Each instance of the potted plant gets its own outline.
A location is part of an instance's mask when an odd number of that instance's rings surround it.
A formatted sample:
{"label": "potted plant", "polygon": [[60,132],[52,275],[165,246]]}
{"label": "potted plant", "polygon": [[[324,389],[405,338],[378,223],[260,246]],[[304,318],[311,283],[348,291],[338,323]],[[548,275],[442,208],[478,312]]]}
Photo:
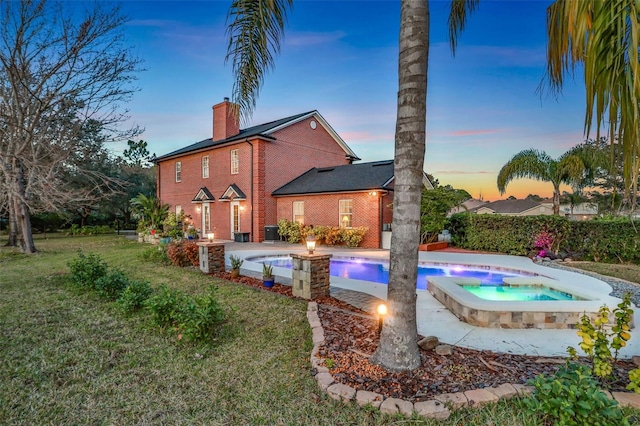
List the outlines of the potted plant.
{"label": "potted plant", "polygon": [[237,278],[240,274],[240,269],[243,263],[243,259],[241,259],[234,255],[230,255],[231,267],[231,277],[233,278]]}
{"label": "potted plant", "polygon": [[270,264],[264,263],[263,266],[263,285],[268,288],[269,288],[273,287],[274,283],[273,266]]}

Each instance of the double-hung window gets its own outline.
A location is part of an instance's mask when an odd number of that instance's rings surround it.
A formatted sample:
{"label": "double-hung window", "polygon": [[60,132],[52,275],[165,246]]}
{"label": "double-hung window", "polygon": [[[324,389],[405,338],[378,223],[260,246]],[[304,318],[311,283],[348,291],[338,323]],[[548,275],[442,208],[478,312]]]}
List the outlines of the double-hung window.
{"label": "double-hung window", "polygon": [[235,149],[230,151],[231,167],[231,174],[238,174],[239,172],[239,149]]}
{"label": "double-hung window", "polygon": [[179,161],[175,163],[175,181],[177,182],[181,182],[181,162]]}
{"label": "double-hung window", "polygon": [[209,178],[209,156],[203,156],[202,159],[202,178]]}
{"label": "double-hung window", "polygon": [[294,202],[293,203],[293,222],[296,222],[300,224],[304,224],[304,201],[296,201]]}
{"label": "double-hung window", "polygon": [[353,208],[351,199],[347,199],[343,200],[339,200],[339,219],[341,228],[351,228],[352,224]]}

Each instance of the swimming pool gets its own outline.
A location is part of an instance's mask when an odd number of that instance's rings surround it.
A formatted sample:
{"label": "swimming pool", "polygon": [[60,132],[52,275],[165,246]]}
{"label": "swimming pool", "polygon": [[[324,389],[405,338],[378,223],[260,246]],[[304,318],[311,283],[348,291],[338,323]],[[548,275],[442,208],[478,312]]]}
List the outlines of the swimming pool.
{"label": "swimming pool", "polygon": [[[482,285],[501,285],[505,278],[528,276],[537,276],[537,274],[505,269],[486,268],[447,264],[433,264],[422,262],[418,264],[418,275],[416,289],[427,290],[427,277],[437,276],[450,277],[471,278],[479,280]],[[347,279],[369,281],[384,284],[388,284],[389,272],[389,261],[359,258],[335,257],[330,260],[330,275]],[[263,264],[270,264],[275,267],[292,268],[292,261],[290,256],[263,256],[250,258],[246,260]]]}
{"label": "swimming pool", "polygon": [[551,288],[540,285],[523,285],[519,286],[501,285],[462,285],[461,288],[484,300],[499,301],[548,301],[571,300],[579,300],[580,298],[574,295]]}

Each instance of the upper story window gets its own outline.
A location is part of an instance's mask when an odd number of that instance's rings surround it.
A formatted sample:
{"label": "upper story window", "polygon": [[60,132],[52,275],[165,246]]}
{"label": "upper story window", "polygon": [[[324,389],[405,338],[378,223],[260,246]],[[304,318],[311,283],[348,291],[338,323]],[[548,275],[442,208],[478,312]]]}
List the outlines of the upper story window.
{"label": "upper story window", "polygon": [[239,151],[240,150],[236,149],[230,151],[231,165],[231,174],[238,174],[239,172]]}
{"label": "upper story window", "polygon": [[207,156],[203,156],[202,159],[202,178],[209,178],[209,157]]}
{"label": "upper story window", "polygon": [[352,199],[346,199],[344,200],[339,200],[339,219],[341,228],[352,228],[352,218],[353,214]]}
{"label": "upper story window", "polygon": [[304,201],[296,201],[294,202],[293,203],[293,222],[298,222],[296,223],[304,224]]}
{"label": "upper story window", "polygon": [[177,182],[181,182],[181,161],[180,163],[179,161],[175,163],[175,181]]}

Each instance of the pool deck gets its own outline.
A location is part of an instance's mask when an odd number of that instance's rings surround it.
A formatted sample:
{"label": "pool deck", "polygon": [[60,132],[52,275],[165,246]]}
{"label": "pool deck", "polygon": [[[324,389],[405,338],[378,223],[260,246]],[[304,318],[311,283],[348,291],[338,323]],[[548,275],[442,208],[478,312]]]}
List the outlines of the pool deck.
{"label": "pool deck", "polygon": [[[427,290],[417,290],[417,314],[418,334],[425,336],[437,336],[441,342],[469,348],[499,352],[543,356],[566,356],[566,346],[573,346],[579,351],[579,339],[575,330],[533,329],[508,329],[476,327],[461,321],[438,301]],[[534,272],[571,283],[579,287],[581,292],[604,295],[609,294],[611,288],[607,283],[588,276],[541,266],[524,257],[488,254],[460,253],[445,251],[419,252],[419,260],[440,263],[452,263],[464,265],[481,264]],[[331,276],[331,296],[372,313],[379,302],[386,300],[387,290],[386,285],[357,280],[352,280]],[[272,243],[242,243],[226,242],[225,249],[227,259],[231,253],[243,258],[257,256],[280,255],[305,252],[303,246],[278,242]],[[388,258],[389,250],[370,250],[320,247],[316,252],[346,257]],[[626,347],[620,352],[620,358],[629,358],[640,353],[640,328],[635,328],[631,331],[632,336]],[[291,285],[291,269],[273,267],[277,282]],[[261,276],[261,264],[246,261],[241,271],[242,275]],[[618,299],[606,296],[600,298],[612,309],[618,303]],[[635,318],[639,318],[639,309],[635,308]]]}

